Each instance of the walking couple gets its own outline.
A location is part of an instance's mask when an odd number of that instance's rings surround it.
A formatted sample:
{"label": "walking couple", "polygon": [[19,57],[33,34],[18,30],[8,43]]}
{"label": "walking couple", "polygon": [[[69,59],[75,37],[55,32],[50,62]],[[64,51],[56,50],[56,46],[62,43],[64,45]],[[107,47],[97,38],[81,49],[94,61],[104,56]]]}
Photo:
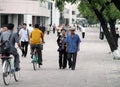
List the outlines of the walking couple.
{"label": "walking couple", "polygon": [[67,66],[67,61],[68,59],[68,64],[70,69],[75,70],[77,55],[77,53],[80,49],[80,42],[81,42],[80,38],[75,32],[75,28],[71,28],[70,30],[70,34],[67,35],[66,32],[66,30],[64,29],[61,30],[61,35],[58,37],[57,42],[57,43],[59,47],[58,49],[59,53],[59,68],[62,69],[63,68],[64,70]]}

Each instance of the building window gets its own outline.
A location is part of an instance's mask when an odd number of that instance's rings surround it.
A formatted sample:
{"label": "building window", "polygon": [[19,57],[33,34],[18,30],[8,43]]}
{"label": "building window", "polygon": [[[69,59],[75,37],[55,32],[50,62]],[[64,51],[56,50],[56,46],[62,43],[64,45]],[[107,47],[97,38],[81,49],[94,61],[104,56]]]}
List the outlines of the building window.
{"label": "building window", "polygon": [[50,2],[48,2],[48,8],[50,11],[52,7],[52,3]]}
{"label": "building window", "polygon": [[75,11],[72,11],[72,15],[75,15]]}

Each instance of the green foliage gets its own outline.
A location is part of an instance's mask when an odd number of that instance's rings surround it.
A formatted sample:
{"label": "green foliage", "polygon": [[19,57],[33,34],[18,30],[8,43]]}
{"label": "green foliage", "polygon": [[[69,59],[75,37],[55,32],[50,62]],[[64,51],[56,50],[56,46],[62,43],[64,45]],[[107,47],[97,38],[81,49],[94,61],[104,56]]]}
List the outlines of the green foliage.
{"label": "green foliage", "polygon": [[58,8],[60,12],[63,12],[64,8],[64,5],[65,1],[63,0],[55,0],[55,4],[57,8]]}
{"label": "green foliage", "polygon": [[88,0],[81,0],[81,2],[78,7],[78,9],[80,12],[80,14],[84,15],[82,16],[86,18],[89,24],[93,24],[98,23],[97,17],[96,16],[93,11],[90,4],[86,1]]}
{"label": "green foliage", "polygon": [[91,19],[92,17],[94,22],[92,23],[94,23],[96,19],[96,15],[94,13],[93,9],[96,9],[103,14],[104,18],[108,21],[111,19],[118,20],[116,19],[120,19],[120,11],[115,7],[113,3],[111,3],[111,0],[91,0],[91,4],[88,3],[88,0],[81,0],[81,2],[78,7],[78,8],[80,12],[84,17],[88,19],[89,22],[90,20],[93,21]]}

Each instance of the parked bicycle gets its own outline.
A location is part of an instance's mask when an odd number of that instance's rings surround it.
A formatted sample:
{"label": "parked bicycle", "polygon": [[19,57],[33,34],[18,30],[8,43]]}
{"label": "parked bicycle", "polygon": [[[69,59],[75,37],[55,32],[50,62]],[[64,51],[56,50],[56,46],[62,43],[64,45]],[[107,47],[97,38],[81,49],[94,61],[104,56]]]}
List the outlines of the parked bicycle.
{"label": "parked bicycle", "polygon": [[20,75],[20,71],[15,71],[14,67],[13,58],[12,56],[11,58],[9,54],[9,56],[3,55],[1,55],[2,63],[2,71],[3,81],[5,85],[9,85],[11,78],[11,77],[15,77],[14,78],[17,83],[19,80]]}

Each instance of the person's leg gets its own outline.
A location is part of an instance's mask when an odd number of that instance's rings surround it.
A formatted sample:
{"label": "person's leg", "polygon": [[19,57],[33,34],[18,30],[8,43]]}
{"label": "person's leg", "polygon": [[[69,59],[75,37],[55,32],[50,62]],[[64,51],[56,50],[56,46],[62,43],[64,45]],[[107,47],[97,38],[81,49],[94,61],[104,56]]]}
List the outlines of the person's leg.
{"label": "person's leg", "polygon": [[61,70],[62,66],[62,52],[59,52],[59,67]]}
{"label": "person's leg", "polygon": [[20,69],[20,65],[19,64],[20,62],[19,55],[16,48],[12,48],[11,52],[14,57],[14,65],[15,69],[18,69],[16,71]]}
{"label": "person's leg", "polygon": [[28,49],[28,42],[25,42],[25,52],[24,56],[26,57]]}
{"label": "person's leg", "polygon": [[25,43],[21,41],[21,46],[22,50],[21,48],[22,52],[22,56],[24,56],[25,53],[24,48],[25,44],[24,46]]}
{"label": "person's leg", "polygon": [[76,51],[74,54],[73,52],[73,59],[72,66],[72,70],[75,70],[76,63],[77,53]]}
{"label": "person's leg", "polygon": [[63,59],[63,69],[67,67],[67,53],[65,51],[63,55],[64,56]]}
{"label": "person's leg", "polygon": [[31,53],[31,57],[32,59],[32,55],[34,50],[34,45],[32,43],[30,46]]}
{"label": "person's leg", "polygon": [[71,53],[68,53],[68,64],[70,69],[72,65],[72,63],[71,59],[72,55]]}
{"label": "person's leg", "polygon": [[38,58],[38,61],[39,65],[42,65],[42,53],[40,45],[37,45]]}

